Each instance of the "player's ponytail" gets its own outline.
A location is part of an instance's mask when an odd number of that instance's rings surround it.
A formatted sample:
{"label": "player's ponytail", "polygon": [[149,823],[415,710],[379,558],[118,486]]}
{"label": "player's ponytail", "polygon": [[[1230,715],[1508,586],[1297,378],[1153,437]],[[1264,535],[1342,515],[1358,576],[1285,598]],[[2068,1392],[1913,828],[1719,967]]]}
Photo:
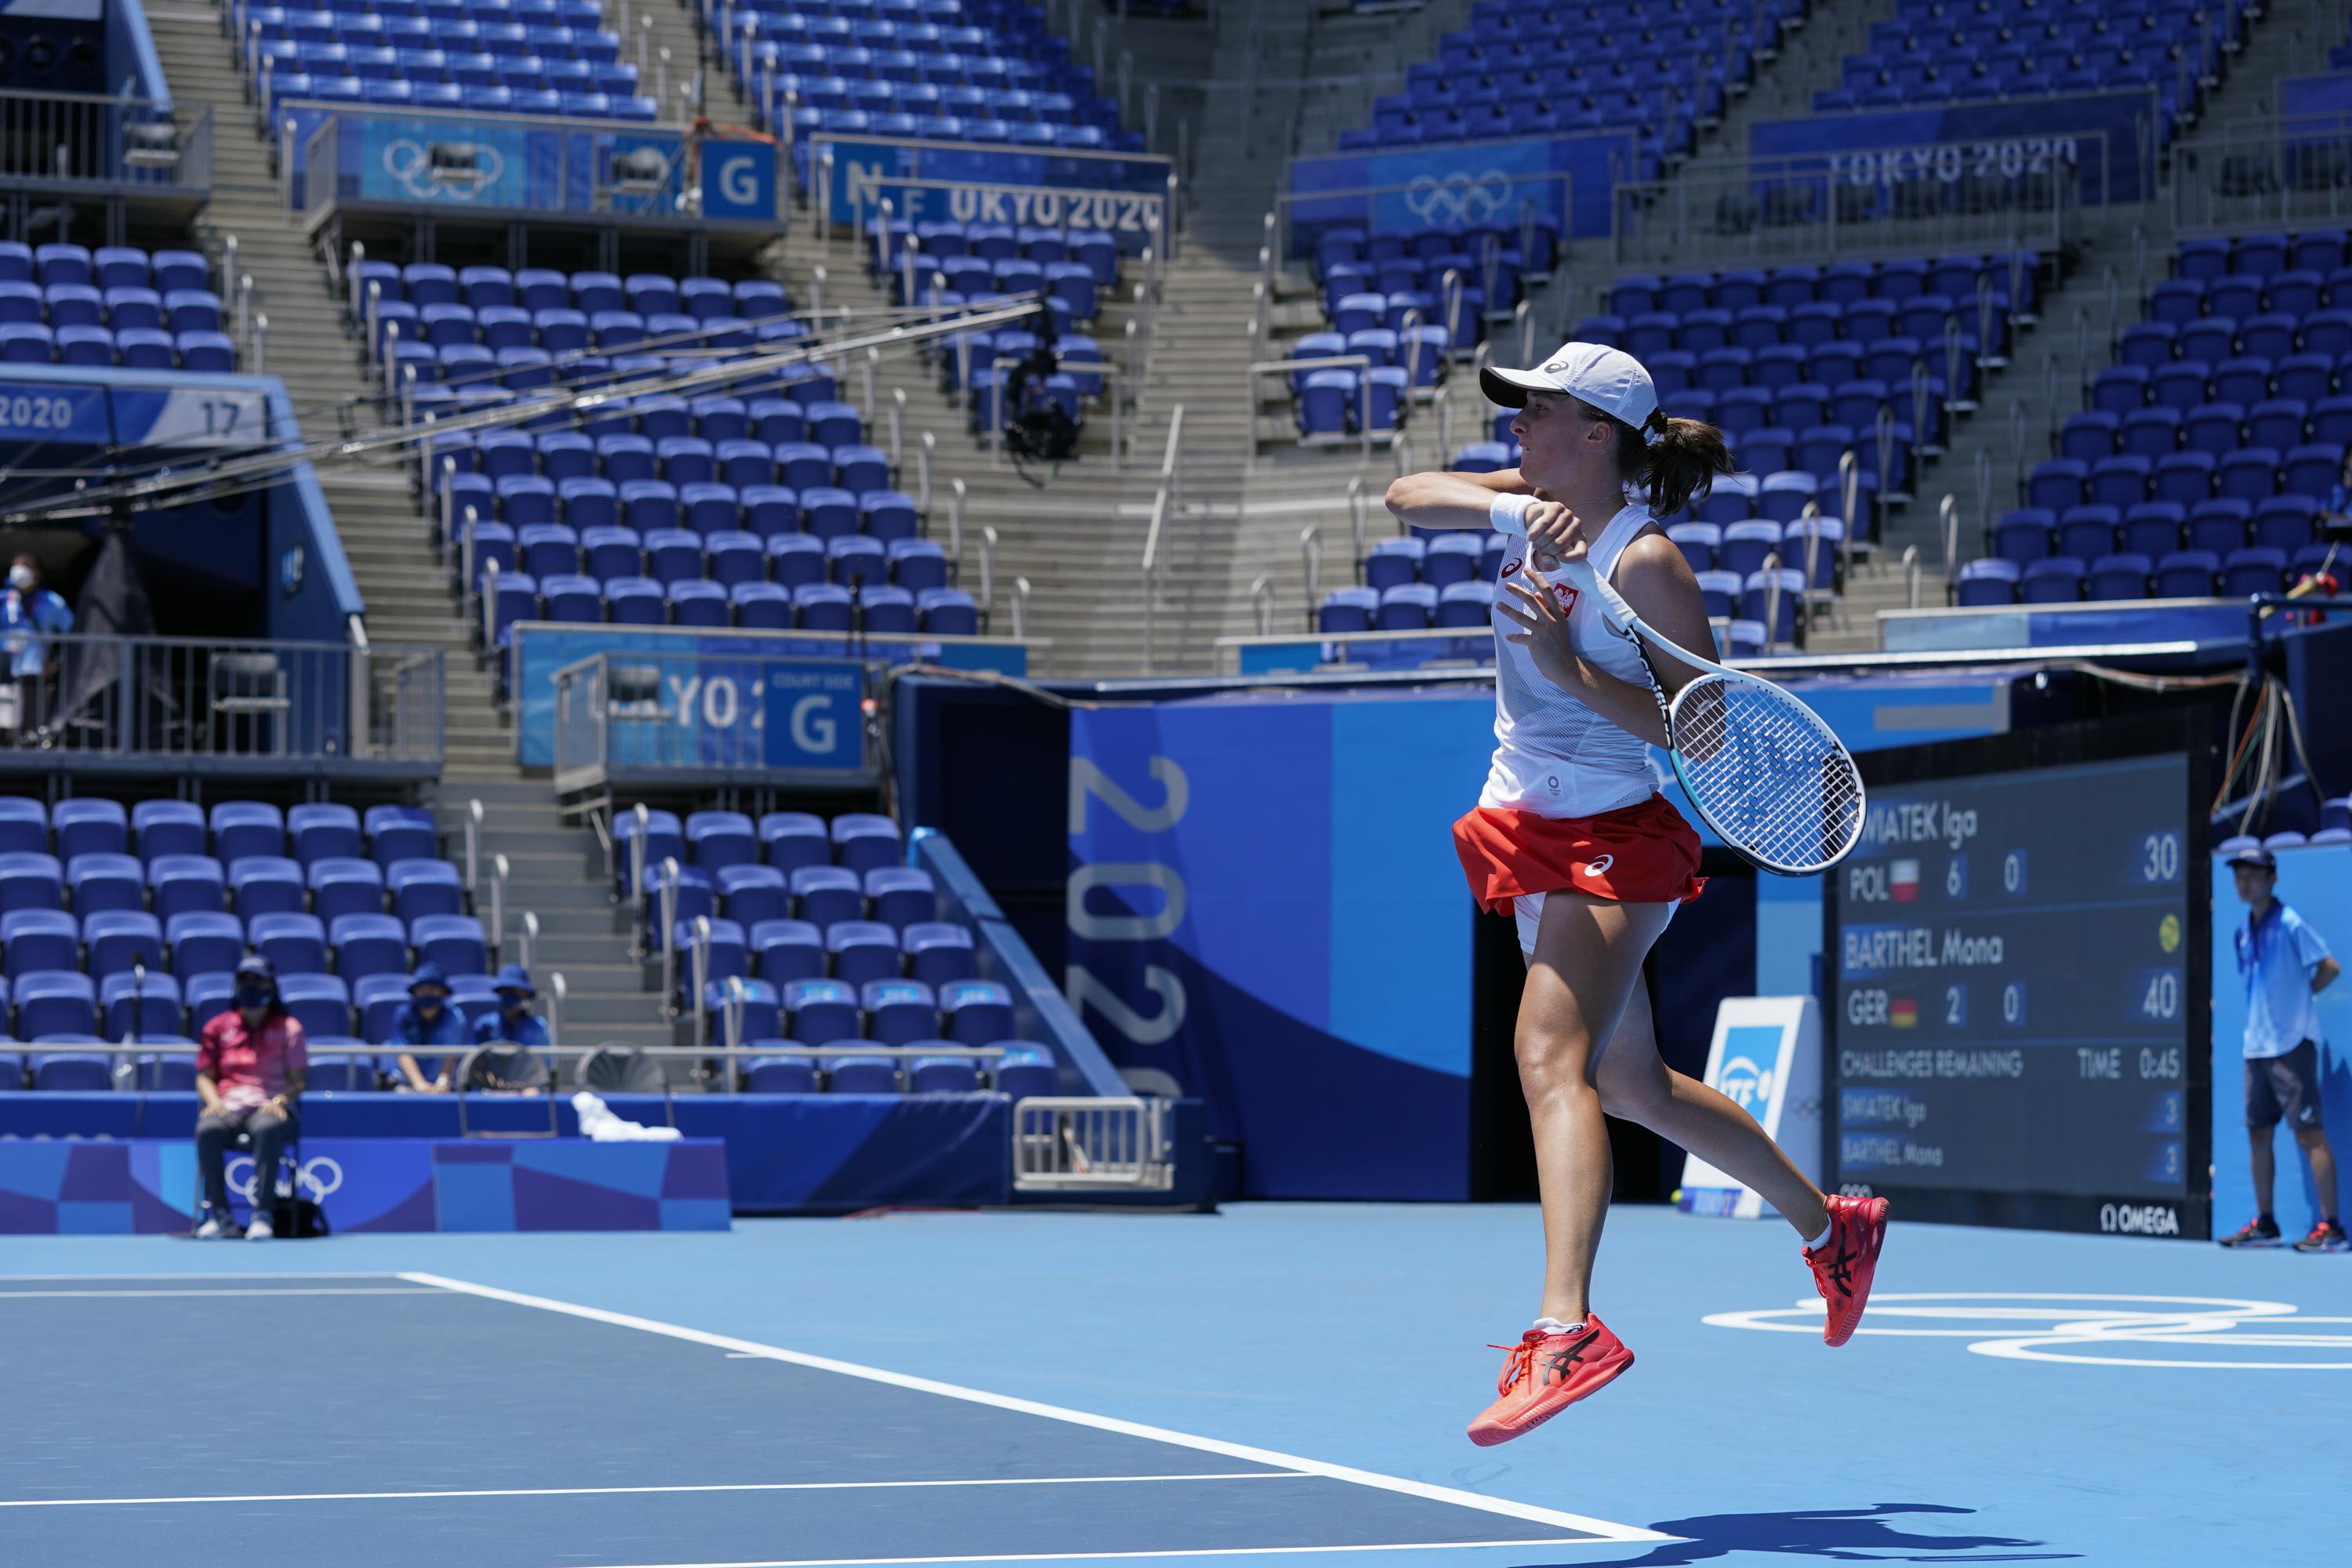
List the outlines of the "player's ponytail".
{"label": "player's ponytail", "polygon": [[1581,405],[1590,418],[1606,421],[1615,428],[1615,458],[1628,485],[1646,492],[1651,508],[1661,520],[1673,517],[1708,493],[1717,476],[1734,472],[1736,464],[1718,427],[1700,420],[1667,417],[1662,410],[1653,412],[1643,427],[1637,427],[1588,405]]}
{"label": "player's ponytail", "polygon": [[1622,438],[1618,440],[1618,457],[1633,456],[1633,463],[1620,463],[1632,479],[1649,492],[1649,508],[1660,517],[1671,517],[1695,500],[1702,500],[1715,486],[1715,475],[1731,471],[1731,449],[1724,446],[1724,433],[1701,418],[1668,418],[1662,413],[1651,415],[1651,430],[1656,430],[1656,443],[1628,425],[1624,433],[1640,444],[1635,454],[1629,454]]}

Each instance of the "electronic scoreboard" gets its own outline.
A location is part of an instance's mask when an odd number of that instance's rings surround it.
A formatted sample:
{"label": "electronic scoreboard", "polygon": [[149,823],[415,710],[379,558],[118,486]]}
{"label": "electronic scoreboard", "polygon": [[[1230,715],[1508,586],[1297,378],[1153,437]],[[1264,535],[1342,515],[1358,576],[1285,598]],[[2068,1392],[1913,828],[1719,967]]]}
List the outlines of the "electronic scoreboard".
{"label": "electronic scoreboard", "polygon": [[2179,717],[2054,728],[1863,755],[1869,805],[1862,840],[1825,889],[1825,1170],[1837,1191],[1890,1195],[1897,1218],[2205,1237],[2210,1233],[2207,763],[2201,730]]}

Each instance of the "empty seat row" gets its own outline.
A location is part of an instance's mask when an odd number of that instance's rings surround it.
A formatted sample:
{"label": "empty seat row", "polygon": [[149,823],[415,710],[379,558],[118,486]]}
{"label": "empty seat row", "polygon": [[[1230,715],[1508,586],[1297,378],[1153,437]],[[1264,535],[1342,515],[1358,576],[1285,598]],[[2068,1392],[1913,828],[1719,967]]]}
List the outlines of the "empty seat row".
{"label": "empty seat row", "polygon": [[0,322],[0,362],[39,364],[49,363],[152,370],[179,370],[207,374],[234,373],[236,356],[234,340],[215,330],[194,330],[174,333],[150,328],[112,329],[89,325],[50,326],[37,322]]}
{"label": "empty seat row", "polygon": [[2200,502],[2192,510],[2176,502],[2143,502],[2126,509],[2094,503],[2053,510],[2030,506],[2006,513],[1994,526],[1992,554],[2021,564],[2050,556],[2069,556],[2086,561],[2118,553],[2160,558],[2182,550],[2209,552],[2223,558],[2248,545],[2280,550],[2300,563],[2307,551],[2323,559],[2326,545],[2316,538],[2317,507],[2308,497],[2281,496],[2256,503],[2224,498]]}
{"label": "empty seat row", "polygon": [[588,576],[558,576],[542,581],[516,571],[494,578],[491,637],[502,648],[518,621],[687,626],[829,634],[836,638],[862,633],[877,637],[977,636],[977,603],[960,588],[927,588],[916,593],[887,584],[869,583],[855,587],[821,582],[793,588],[780,583],[748,581],[730,585],[702,578],[662,584],[649,578],[624,578],[603,582]]}
{"label": "empty seat row", "polygon": [[352,268],[353,303],[362,313],[373,300],[384,304],[403,302],[420,310],[436,306],[463,305],[476,311],[517,308],[528,313],[565,309],[588,316],[605,311],[634,311],[644,316],[681,313],[700,320],[714,318],[760,319],[788,314],[790,299],[782,283],[761,278],[730,281],[704,275],[680,278],[647,273],[626,276],[594,270],[567,273],[549,268],[509,269],[483,264],[457,268],[437,263],[365,260]]}
{"label": "empty seat row", "polygon": [[[910,978],[936,987],[976,975],[977,958],[971,929],[950,922],[919,919],[898,927],[878,920],[847,919],[822,926],[811,921],[773,916],[754,920],[707,916],[708,938],[701,923],[685,922],[673,929],[673,942],[687,959],[680,971],[680,991],[685,995],[693,982],[693,953],[701,948],[706,973],[755,977],[779,986],[802,979],[831,978],[856,986],[880,980]],[[732,907],[758,907],[755,900],[738,900]],[[709,967],[715,953],[721,968],[714,973]]]}
{"label": "empty seat row", "polygon": [[[731,977],[710,982],[705,996],[706,1009],[721,1016],[724,1040],[730,1044],[745,1044],[790,1032],[795,1038],[862,1038],[880,1045],[905,1046],[923,1039],[942,1038],[960,1046],[979,1047],[1011,1035],[1014,1026],[1012,994],[1002,984],[982,980],[954,980],[936,988],[918,980],[887,979],[855,986],[832,979],[801,979],[779,985],[745,976],[739,968]],[[714,951],[713,965],[723,961]]]}
{"label": "empty seat row", "polygon": [[829,449],[863,443],[863,422],[854,405],[836,402],[828,392],[824,397],[805,402],[794,397],[745,398],[717,394],[688,400],[664,395],[614,399],[584,412],[582,425],[555,430],[506,429],[454,433],[435,437],[436,473],[444,453],[462,469],[493,473],[531,471],[516,448],[527,447],[536,455],[536,469],[552,478],[584,477],[600,472],[603,442],[620,437],[653,443],[695,436],[717,447],[730,441],[750,441],[774,449],[805,444]]}
{"label": "empty seat row", "polygon": [[2338,444],[2312,444],[2289,448],[2247,447],[2219,457],[2206,450],[2181,450],[2155,458],[2129,453],[2108,456],[2092,463],[2063,457],[2036,465],[2028,479],[2028,504],[2054,510],[2085,502],[2127,507],[2145,500],[2168,500],[2189,505],[2214,497],[2258,502],[2283,489],[2305,496],[2326,495],[2345,466],[2346,448]]}
{"label": "empty seat row", "polygon": [[2177,551],[2156,561],[2138,553],[2116,553],[2087,562],[2078,557],[2060,556],[2023,562],[1989,556],[1965,564],[1955,585],[1957,604],[1969,607],[2020,603],[2041,604],[2168,598],[2234,597],[2282,592],[2295,574],[2284,550],[2252,546],[2234,550],[2223,558],[2207,551]]}
{"label": "empty seat row", "polygon": [[1794,310],[1814,302],[1850,306],[1878,300],[1901,304],[1926,296],[1942,296],[1962,302],[1973,301],[1985,287],[2017,309],[2031,308],[2041,266],[2038,252],[2023,251],[1991,254],[1953,253],[1934,258],[1843,262],[1822,267],[1795,264],[1767,269],[1748,268],[1685,272],[1666,276],[1633,273],[1620,277],[1609,289],[1609,314],[1628,319],[1654,311],[1682,316],[1707,309],[1733,311],[1765,306]]}
{"label": "empty seat row", "polygon": [[74,914],[85,916],[101,911],[151,909],[157,918],[233,907],[240,917],[307,910],[325,919],[338,914],[394,912],[406,921],[428,914],[462,912],[463,889],[456,866],[436,858],[396,860],[387,867],[356,857],[318,856],[305,868],[292,859],[267,854],[247,854],[226,865],[211,856],[163,854],[144,862],[128,854],[87,850],[62,863],[46,852],[0,851],[0,912],[26,909],[60,909],[69,901]]}
{"label": "empty seat row", "polygon": [[2095,407],[2070,416],[2061,428],[2060,457],[2091,462],[2119,453],[2160,458],[2180,449],[2200,450],[2222,459],[2249,447],[2282,451],[2308,445],[2352,446],[2352,395],[2339,395],[2310,403],[2299,398],[2267,398],[2250,406],[2233,403],[2201,404],[2187,410],[2166,405],[2132,408],[2123,413]]}
{"label": "empty seat row", "polygon": [[268,956],[282,974],[334,973],[352,978],[362,974],[407,973],[415,961],[437,963],[449,974],[478,974],[488,971],[487,940],[480,921],[466,914],[431,914],[405,922],[392,915],[369,913],[337,914],[331,922],[304,912],[265,912],[247,919],[217,911],[184,911],[162,920],[143,910],[109,910],[79,918],[63,910],[31,909],[0,913],[0,947],[8,976],[41,970],[83,970],[98,977],[142,968],[153,973],[230,972],[247,948]]}
{"label": "empty seat row", "polygon": [[788,590],[828,581],[845,585],[888,583],[915,593],[947,587],[950,572],[944,550],[934,541],[908,536],[886,540],[868,534],[843,534],[826,540],[806,533],[783,533],[766,540],[747,531],[723,531],[705,535],[681,530],[659,530],[642,535],[631,529],[614,527],[577,531],[562,524],[528,525],[517,531],[489,521],[468,526],[478,574],[494,562],[501,572],[520,572],[542,581],[581,574],[607,584],[646,576],[665,585],[706,578],[728,587],[772,579]]}
{"label": "empty seat row", "polygon": [[837,864],[803,864],[786,868],[759,862],[729,862],[710,870],[698,864],[677,865],[667,858],[646,872],[648,920],[668,917],[674,923],[674,935],[690,933],[698,921],[714,919],[732,925],[739,940],[743,930],[767,921],[794,920],[825,929],[845,921],[870,921],[898,930],[936,920],[939,896],[929,874],[917,868],[888,864],[860,871]]}
{"label": "empty seat row", "polygon": [[342,803],[309,803],[284,809],[267,802],[223,801],[207,809],[192,802],[165,799],[142,801],[129,807],[109,798],[70,797],[51,805],[23,796],[0,796],[0,852],[51,853],[66,862],[81,854],[133,854],[149,862],[162,856],[212,856],[226,864],[254,856],[291,856],[306,865],[321,858],[366,857],[387,868],[396,861],[431,858],[439,853],[438,831],[430,812],[398,804],[370,806],[363,815]]}
{"label": "empty seat row", "polygon": [[728,866],[763,862],[789,873],[803,867],[834,864],[861,872],[901,862],[903,847],[898,825],[887,816],[868,813],[844,813],[828,819],[800,811],[772,812],[754,820],[742,813],[698,810],[682,820],[671,811],[625,807],[614,815],[613,832],[623,893],[628,893],[634,841],[643,837],[643,861],[655,868],[669,858],[711,874]]}

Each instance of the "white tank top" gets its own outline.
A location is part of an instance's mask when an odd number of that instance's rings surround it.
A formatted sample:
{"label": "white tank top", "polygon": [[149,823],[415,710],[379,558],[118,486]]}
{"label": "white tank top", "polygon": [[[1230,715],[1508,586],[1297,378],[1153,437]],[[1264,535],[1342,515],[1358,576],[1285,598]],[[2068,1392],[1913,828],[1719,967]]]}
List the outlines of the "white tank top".
{"label": "white tank top", "polygon": [[[1526,810],[1549,817],[1586,817],[1636,804],[1656,791],[1662,783],[1648,743],[1591,709],[1539,674],[1528,649],[1505,638],[1520,629],[1497,609],[1491,616],[1496,636],[1496,747],[1479,804],[1483,807]],[[1550,588],[1563,601],[1574,597],[1570,612],[1570,637],[1577,653],[1602,671],[1646,689],[1650,679],[1633,643],[1610,631],[1591,599],[1554,580]],[[1612,580],[1624,547],[1654,520],[1646,503],[1633,502],[1617,513],[1588,548],[1595,573]],[[1501,583],[1507,584],[1526,570],[1527,539],[1518,536],[1501,567]]]}

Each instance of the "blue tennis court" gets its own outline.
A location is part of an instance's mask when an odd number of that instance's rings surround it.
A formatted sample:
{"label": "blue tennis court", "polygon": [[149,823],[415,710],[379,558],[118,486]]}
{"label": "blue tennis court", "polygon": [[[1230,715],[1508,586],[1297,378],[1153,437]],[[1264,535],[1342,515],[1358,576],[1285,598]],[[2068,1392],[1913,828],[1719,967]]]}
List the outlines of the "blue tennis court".
{"label": "blue tennis court", "polygon": [[1523,1320],[1537,1220],[1521,1206],[1237,1205],[1215,1217],[925,1213],[866,1221],[744,1221],[730,1235],[384,1236],[257,1247],[129,1237],[18,1237],[0,1260],[0,1342],[10,1348],[0,1467],[0,1561],[91,1568],[305,1563],[614,1567],[1226,1559],[1257,1568],[1360,1559],[1388,1568],[1664,1568],[1698,1563],[2068,1562],[2148,1568],[2325,1563],[2352,1349],[2352,1259],[2135,1239],[1898,1225],[1864,1331],[1832,1352],[1786,1229],[1627,1206],[1611,1214],[1600,1308],[1640,1360],[1608,1393],[1514,1444],[1477,1450],[1463,1437],[1501,1358],[1483,1346]]}
{"label": "blue tennis court", "polygon": [[[0,1282],[0,1319],[16,1342],[92,1348],[26,1367],[0,1451],[10,1541],[37,1559],[97,1564],[244,1561],[260,1538],[280,1560],[362,1565],[437,1560],[484,1564],[823,1563],[1580,1545],[1649,1534],[1570,1514],[1022,1400],[433,1274],[53,1277]],[[247,1344],[276,1348],[264,1376],[226,1372]]]}

